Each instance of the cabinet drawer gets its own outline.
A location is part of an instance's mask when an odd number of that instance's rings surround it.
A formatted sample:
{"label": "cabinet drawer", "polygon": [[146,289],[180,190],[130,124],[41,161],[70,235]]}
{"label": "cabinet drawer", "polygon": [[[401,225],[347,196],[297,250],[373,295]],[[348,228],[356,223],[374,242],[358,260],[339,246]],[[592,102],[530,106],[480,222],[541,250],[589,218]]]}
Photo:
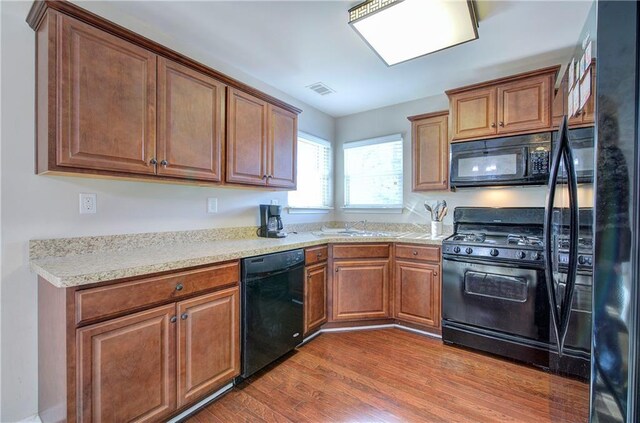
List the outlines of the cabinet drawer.
{"label": "cabinet drawer", "polygon": [[395,258],[399,258],[421,260],[435,262],[440,262],[440,247],[434,246],[420,246],[405,244],[396,244]]}
{"label": "cabinet drawer", "polygon": [[148,278],[106,286],[77,291],[75,295],[76,303],[76,320],[77,324],[119,314],[128,311],[184,297],[196,293],[239,282],[239,264],[238,261],[200,269],[178,272],[160,277]]}
{"label": "cabinet drawer", "polygon": [[305,251],[305,264],[308,266],[317,263],[326,261],[328,257],[328,246],[318,246],[320,247],[307,248]]}
{"label": "cabinet drawer", "polygon": [[336,259],[371,258],[388,258],[390,245],[388,244],[350,244],[346,245],[333,245],[333,258]]}

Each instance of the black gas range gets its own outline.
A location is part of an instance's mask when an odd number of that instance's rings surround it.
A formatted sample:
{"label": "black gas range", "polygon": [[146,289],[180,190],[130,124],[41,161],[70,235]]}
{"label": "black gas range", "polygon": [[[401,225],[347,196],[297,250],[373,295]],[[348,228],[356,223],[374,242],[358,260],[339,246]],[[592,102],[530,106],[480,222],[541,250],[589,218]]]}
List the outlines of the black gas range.
{"label": "black gas range", "polygon": [[[572,318],[568,335],[566,352],[561,357],[554,353],[554,335],[545,269],[544,208],[457,208],[454,212],[454,234],[443,241],[443,274],[442,291],[443,341],[447,344],[454,344],[482,350],[585,379],[589,373],[591,309],[591,279],[592,255],[590,210],[580,211],[583,224],[580,233],[577,286],[574,294]],[[567,235],[560,225],[552,238],[552,253],[556,258],[558,279],[555,291],[564,293],[562,273],[566,273]]]}

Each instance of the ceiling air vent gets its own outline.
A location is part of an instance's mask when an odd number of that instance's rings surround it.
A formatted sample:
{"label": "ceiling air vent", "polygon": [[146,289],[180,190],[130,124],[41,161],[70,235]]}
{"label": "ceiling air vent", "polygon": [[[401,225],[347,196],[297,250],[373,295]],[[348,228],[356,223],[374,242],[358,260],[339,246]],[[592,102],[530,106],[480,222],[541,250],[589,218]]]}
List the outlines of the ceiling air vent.
{"label": "ceiling air vent", "polygon": [[321,82],[318,82],[307,86],[307,89],[308,88],[319,94],[323,96],[335,93],[335,90],[332,89]]}

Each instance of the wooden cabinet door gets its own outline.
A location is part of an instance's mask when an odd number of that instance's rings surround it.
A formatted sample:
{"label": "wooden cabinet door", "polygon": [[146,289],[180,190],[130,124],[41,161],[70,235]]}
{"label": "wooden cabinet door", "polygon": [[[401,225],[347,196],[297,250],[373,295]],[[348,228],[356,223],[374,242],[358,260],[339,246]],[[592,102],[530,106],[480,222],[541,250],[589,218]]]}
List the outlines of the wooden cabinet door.
{"label": "wooden cabinet door", "polygon": [[175,314],[175,305],[171,304],[131,315],[78,329],[77,335],[78,385],[78,402],[79,422],[150,422],[159,421],[176,409],[175,324],[170,321]]}
{"label": "wooden cabinet door", "polygon": [[178,407],[185,405],[213,391],[240,373],[240,316],[239,289],[238,286],[177,303],[178,327]]}
{"label": "wooden cabinet door", "polygon": [[396,261],[395,274],[395,315],[397,319],[424,325],[438,329],[440,325],[440,265],[403,261]]}
{"label": "wooden cabinet door", "polygon": [[333,265],[334,270],[332,291],[333,295],[332,302],[332,319],[336,321],[343,320],[356,320],[374,318],[389,318],[389,260],[360,260],[358,261],[335,261]]}
{"label": "wooden cabinet door", "polygon": [[542,75],[499,85],[497,88],[498,134],[509,133],[524,131],[543,130],[551,128],[551,106],[552,78],[548,75]]}
{"label": "wooden cabinet door", "polygon": [[224,132],[224,123],[223,119],[225,95],[225,85],[214,79],[184,66],[163,58],[158,58],[158,118],[157,173],[163,175],[211,181],[221,181],[221,165],[222,143]]}
{"label": "wooden cabinet door", "polygon": [[268,119],[267,112],[267,102],[235,89],[227,88],[227,140],[226,181],[236,183],[255,185],[266,185],[268,171],[267,164],[267,151],[268,147],[267,126]]}
{"label": "wooden cabinet door", "polygon": [[59,61],[58,114],[60,122],[56,164],[63,166],[133,173],[154,174],[155,168],[150,162],[155,153],[156,103],[156,55],[148,51],[86,24],[61,14],[59,18]]}
{"label": "wooden cabinet door", "polygon": [[314,329],[327,321],[327,305],[326,301],[327,291],[327,263],[322,263],[314,266],[309,266],[305,268],[304,303],[304,333],[307,334],[310,330]]}
{"label": "wooden cabinet door", "polygon": [[450,98],[451,124],[453,140],[484,137],[496,134],[496,90],[492,87],[452,94]]}
{"label": "wooden cabinet door", "polygon": [[412,183],[413,191],[448,190],[449,156],[448,127],[448,115],[444,114],[412,121],[412,150],[413,170]]}
{"label": "wooden cabinet door", "polygon": [[268,109],[269,121],[268,127],[269,131],[268,154],[269,169],[268,176],[268,185],[275,187],[292,189],[296,189],[297,141],[297,114],[288,111],[276,106],[269,105]]}

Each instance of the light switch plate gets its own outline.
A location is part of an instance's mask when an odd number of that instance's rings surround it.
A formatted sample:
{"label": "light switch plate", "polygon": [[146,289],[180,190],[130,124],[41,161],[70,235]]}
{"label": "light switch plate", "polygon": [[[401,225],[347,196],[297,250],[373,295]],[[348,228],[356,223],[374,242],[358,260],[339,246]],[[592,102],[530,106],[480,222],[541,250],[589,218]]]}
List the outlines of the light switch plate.
{"label": "light switch plate", "polygon": [[95,214],[97,211],[97,194],[93,193],[80,193],[79,198],[79,214]]}
{"label": "light switch plate", "polygon": [[219,212],[218,211],[218,203],[217,198],[207,198],[207,213],[211,214]]}

